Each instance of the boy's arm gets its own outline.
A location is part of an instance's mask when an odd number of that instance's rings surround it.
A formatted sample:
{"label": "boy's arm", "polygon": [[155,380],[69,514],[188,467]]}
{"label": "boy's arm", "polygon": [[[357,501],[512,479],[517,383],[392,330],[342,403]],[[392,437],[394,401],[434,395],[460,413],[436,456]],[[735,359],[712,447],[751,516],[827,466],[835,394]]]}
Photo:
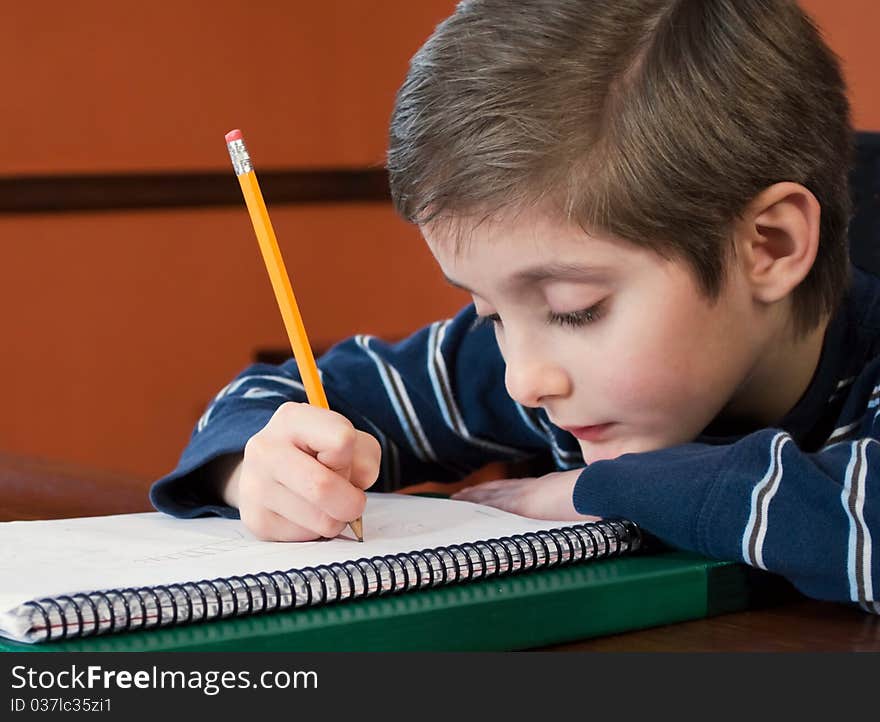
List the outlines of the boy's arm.
{"label": "boy's arm", "polygon": [[[491,326],[474,327],[474,306],[468,306],[452,319],[430,325],[395,345],[367,336],[357,336],[337,344],[317,362],[331,409],[345,415],[355,427],[375,436],[382,447],[382,467],[375,489],[391,490],[424,480],[443,481],[456,480],[492,461],[521,459],[549,451],[548,438],[507,394],[504,385],[504,366]],[[220,485],[233,470],[249,438],[265,426],[281,403],[306,400],[294,359],[279,366],[261,364],[249,367],[219,393],[197,424],[175,470],[154,484],[149,495],[155,508],[181,517],[211,514],[238,516],[220,497]]]}
{"label": "boy's arm", "polygon": [[[880,538],[880,426],[876,398],[870,402],[863,418],[849,430],[837,430],[847,438],[813,453],[802,453],[790,435],[780,430],[764,429],[727,446],[694,444],[597,462],[586,468],[579,477],[574,492],[575,507],[580,513],[629,518],[671,545],[722,559],[736,559],[784,576],[806,595],[820,599],[857,602],[864,610],[880,614],[880,552],[873,554],[873,538]],[[870,394],[877,398],[880,385]]]}

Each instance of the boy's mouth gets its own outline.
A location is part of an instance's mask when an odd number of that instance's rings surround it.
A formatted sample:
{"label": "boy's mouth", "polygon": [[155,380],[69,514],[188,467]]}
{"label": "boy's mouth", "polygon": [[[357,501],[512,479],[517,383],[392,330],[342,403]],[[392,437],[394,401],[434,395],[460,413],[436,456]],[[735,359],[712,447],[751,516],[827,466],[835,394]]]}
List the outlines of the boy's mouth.
{"label": "boy's mouth", "polygon": [[586,441],[600,441],[607,436],[607,432],[614,426],[612,422],[595,425],[576,427],[561,427],[577,438]]}

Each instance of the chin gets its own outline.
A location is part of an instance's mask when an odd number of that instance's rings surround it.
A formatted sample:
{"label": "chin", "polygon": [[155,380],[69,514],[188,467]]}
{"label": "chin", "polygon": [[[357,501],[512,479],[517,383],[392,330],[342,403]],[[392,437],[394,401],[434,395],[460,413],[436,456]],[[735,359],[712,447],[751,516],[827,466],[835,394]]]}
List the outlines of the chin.
{"label": "chin", "polygon": [[605,460],[613,460],[625,454],[652,451],[674,445],[657,441],[630,441],[617,444],[591,444],[587,442],[581,442],[580,445],[585,464],[589,464]]}
{"label": "chin", "polygon": [[609,452],[594,451],[589,453],[584,451],[583,455],[585,464],[588,465],[599,461],[612,460],[627,452],[621,452],[617,453]]}

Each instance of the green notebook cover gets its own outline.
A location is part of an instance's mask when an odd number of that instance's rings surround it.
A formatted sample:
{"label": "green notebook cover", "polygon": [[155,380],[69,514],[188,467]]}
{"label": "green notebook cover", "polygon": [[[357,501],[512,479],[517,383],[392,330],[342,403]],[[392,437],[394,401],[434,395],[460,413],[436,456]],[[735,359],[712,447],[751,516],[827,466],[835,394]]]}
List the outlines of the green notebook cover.
{"label": "green notebook cover", "polygon": [[527,649],[690,620],[743,609],[767,598],[770,578],[740,564],[715,561],[683,552],[663,551],[594,561],[468,583],[335,604],[137,632],[126,632],[59,642],[28,645],[0,639],[0,651],[429,651],[498,651]]}

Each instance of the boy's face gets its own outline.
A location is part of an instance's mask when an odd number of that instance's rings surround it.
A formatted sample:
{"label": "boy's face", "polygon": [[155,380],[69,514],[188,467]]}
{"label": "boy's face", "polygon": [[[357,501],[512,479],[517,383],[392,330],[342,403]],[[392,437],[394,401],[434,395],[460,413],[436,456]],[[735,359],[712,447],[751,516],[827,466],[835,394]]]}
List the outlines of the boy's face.
{"label": "boy's face", "polygon": [[763,341],[747,285],[732,266],[718,300],[711,302],[703,295],[684,262],[664,259],[652,252],[618,240],[587,235],[577,226],[560,223],[536,211],[528,211],[465,228],[465,246],[457,253],[452,230],[441,223],[421,227],[424,236],[448,280],[472,293],[478,315],[493,316],[497,340],[507,365],[505,382],[510,395],[524,406],[544,408],[553,422],[577,436],[586,463],[634,452],[658,449],[692,440],[733,400],[757,363]]}

